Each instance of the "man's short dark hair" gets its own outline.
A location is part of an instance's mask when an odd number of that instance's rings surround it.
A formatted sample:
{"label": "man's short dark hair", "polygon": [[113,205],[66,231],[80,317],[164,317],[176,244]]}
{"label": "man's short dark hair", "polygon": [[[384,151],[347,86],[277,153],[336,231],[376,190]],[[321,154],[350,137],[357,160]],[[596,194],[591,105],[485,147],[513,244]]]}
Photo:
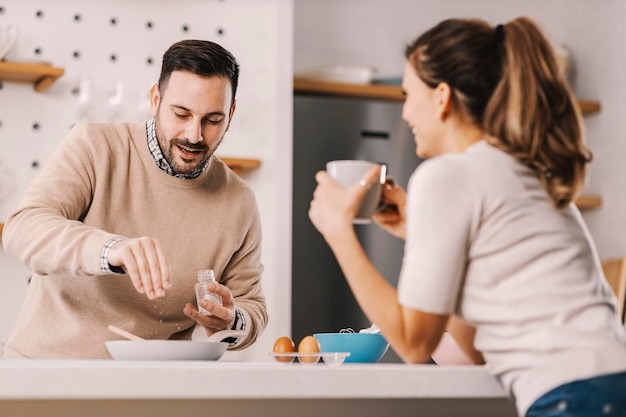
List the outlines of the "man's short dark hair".
{"label": "man's short dark hair", "polygon": [[204,77],[214,76],[227,77],[230,81],[232,92],[232,102],[234,103],[238,83],[239,69],[239,65],[234,57],[230,52],[214,42],[202,40],[184,40],[176,43],[169,47],[163,56],[161,71],[159,79],[159,87],[162,92],[165,91],[170,76],[173,71],[187,71]]}

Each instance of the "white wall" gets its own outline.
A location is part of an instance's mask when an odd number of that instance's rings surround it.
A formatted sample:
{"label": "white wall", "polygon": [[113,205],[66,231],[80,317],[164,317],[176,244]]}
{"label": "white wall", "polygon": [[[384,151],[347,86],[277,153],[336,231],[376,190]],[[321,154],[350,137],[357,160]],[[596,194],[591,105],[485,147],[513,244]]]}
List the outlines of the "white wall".
{"label": "white wall", "polygon": [[[148,88],[158,77],[162,54],[173,42],[187,38],[208,39],[220,43],[235,55],[241,67],[237,109],[231,128],[217,153],[223,156],[261,159],[261,167],[243,175],[256,194],[263,225],[264,288],[268,301],[269,326],[256,344],[243,352],[228,353],[225,359],[270,360],[268,354],[276,337],[290,332],[291,179],[293,7],[292,0],[54,0],[5,0],[0,3],[0,26],[18,24],[21,38],[6,59],[16,61],[45,60],[65,69],[65,74],[45,93],[34,93],[32,85],[4,81],[0,90],[0,176],[9,187],[0,187],[0,223],[18,203],[25,188],[71,125],[81,120],[111,120],[142,121],[150,116],[147,108]],[[0,344],[8,337],[22,302],[30,273],[25,267],[0,249]],[[81,94],[72,93],[79,87]]]}
{"label": "white wall", "polygon": [[601,101],[601,112],[585,117],[588,145],[595,154],[586,193],[601,195],[604,201],[602,209],[584,212],[584,216],[596,241],[601,257],[625,256],[626,250],[626,166],[621,160],[626,153],[626,125],[623,118],[626,113],[625,81],[626,77],[626,2],[621,0],[386,0],[295,0],[295,36],[294,65],[296,70],[323,65],[364,65],[377,67],[379,77],[401,76],[404,64],[404,48],[407,43],[441,20],[454,17],[480,17],[493,24],[502,23],[524,14],[536,20],[555,44],[565,44],[570,51],[574,67],[574,88],[578,97]]}
{"label": "white wall", "polygon": [[[217,7],[234,10],[226,28],[223,45],[230,48],[242,63],[242,77],[237,114],[231,130],[220,151],[222,155],[260,158],[263,166],[245,176],[257,194],[264,230],[264,282],[270,313],[269,327],[256,345],[234,359],[266,360],[274,339],[290,332],[291,264],[291,182],[292,120],[291,82],[292,60],[297,69],[322,65],[355,64],[377,66],[379,76],[400,76],[402,69],[404,44],[442,19],[452,17],[481,17],[493,23],[499,23],[523,14],[537,19],[554,41],[568,45],[576,68],[575,89],[579,97],[601,100],[602,112],[586,118],[589,145],[595,153],[587,192],[602,194],[605,203],[601,209],[584,213],[602,257],[626,255],[626,236],[622,231],[626,226],[626,166],[620,160],[626,149],[626,128],[622,120],[626,110],[624,89],[626,37],[626,3],[621,0],[327,0],[191,0],[175,2],[171,0],[110,0],[68,1],[4,0],[1,5],[6,11],[0,14],[0,26],[14,22],[10,6],[19,5],[30,18],[40,4],[67,20],[50,34],[22,32],[17,55],[9,58],[33,58],[31,48],[37,39],[42,39],[54,49],[66,45],[73,9],[67,3],[88,11],[96,4],[136,11],[127,15],[138,21],[146,14],[154,16],[156,9],[169,6],[191,19],[200,19],[206,32],[195,33],[212,37],[224,14],[198,13],[197,7]],[[67,73],[47,94],[34,94],[30,85],[4,82],[0,94],[0,168],[9,166],[15,184],[13,196],[0,201],[0,220],[15,205],[24,186],[38,171],[30,166],[35,159],[42,163],[73,119],[78,117],[77,103],[68,99],[68,93],[80,78],[72,69],[73,58],[45,53],[44,58],[66,68]],[[6,339],[17,314],[25,289],[28,270],[0,250],[0,342]],[[30,126],[32,111],[45,108],[41,116],[60,126],[42,134],[14,124],[18,119]],[[100,100],[106,100],[107,73],[102,70],[94,80],[100,90]],[[165,25],[180,22],[176,14],[159,17]],[[257,64],[259,59],[267,70],[245,72]],[[88,38],[71,40],[91,45],[95,38],[93,34]],[[259,56],[256,47],[260,42],[270,48]],[[150,47],[161,52],[165,45],[155,44]],[[105,107],[99,107],[100,117],[107,117]],[[105,26],[97,28],[101,37]],[[261,32],[249,36],[253,29]]]}

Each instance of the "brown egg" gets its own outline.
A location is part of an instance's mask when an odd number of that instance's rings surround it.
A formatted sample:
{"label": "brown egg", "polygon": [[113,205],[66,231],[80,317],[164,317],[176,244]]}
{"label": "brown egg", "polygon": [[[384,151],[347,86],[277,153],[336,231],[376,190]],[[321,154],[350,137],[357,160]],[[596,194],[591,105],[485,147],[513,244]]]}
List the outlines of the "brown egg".
{"label": "brown egg", "polygon": [[[309,335],[302,339],[298,346],[298,354],[319,354],[320,350],[319,344],[313,336]],[[299,356],[299,362],[312,363],[319,361],[319,355],[316,356],[312,355],[307,355],[303,356]]]}
{"label": "brown egg", "polygon": [[[286,336],[282,336],[277,339],[276,340],[273,347],[273,353],[295,353],[295,345],[291,338]],[[286,355],[288,356],[275,356],[275,359],[280,362],[290,362],[293,360],[293,356]]]}

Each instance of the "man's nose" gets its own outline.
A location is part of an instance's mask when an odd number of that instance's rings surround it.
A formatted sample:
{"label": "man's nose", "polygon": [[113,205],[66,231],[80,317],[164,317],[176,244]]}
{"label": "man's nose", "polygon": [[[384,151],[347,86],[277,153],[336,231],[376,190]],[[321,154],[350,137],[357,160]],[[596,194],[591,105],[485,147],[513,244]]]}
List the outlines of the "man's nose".
{"label": "man's nose", "polygon": [[186,135],[188,140],[192,143],[198,143],[203,140],[201,126],[201,122],[193,120],[191,120],[186,127]]}

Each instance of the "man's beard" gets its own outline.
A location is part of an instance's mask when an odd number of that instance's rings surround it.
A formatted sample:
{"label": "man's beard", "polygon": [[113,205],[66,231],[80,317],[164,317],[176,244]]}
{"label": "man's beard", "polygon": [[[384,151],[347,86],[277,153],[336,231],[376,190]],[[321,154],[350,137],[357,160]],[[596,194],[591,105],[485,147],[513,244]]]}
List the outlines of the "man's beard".
{"label": "man's beard", "polygon": [[[175,174],[181,174],[191,176],[193,176],[202,172],[208,160],[213,152],[205,144],[195,144],[183,139],[172,139],[169,143],[169,147],[164,150],[162,149],[164,156]],[[175,158],[175,148],[179,145],[188,149],[201,150],[205,152],[204,156],[193,166],[179,164]]]}
{"label": "man's beard", "polygon": [[[210,149],[205,143],[192,143],[184,139],[173,138],[167,143],[164,142],[164,136],[160,127],[158,112],[157,112],[155,124],[155,134],[160,148],[164,157],[175,174],[180,174],[188,176],[195,176],[203,171],[207,162],[222,141],[220,140],[214,149]],[[178,145],[182,146],[188,149],[203,150],[206,152],[203,158],[194,166],[181,166],[175,159],[175,148]]]}

